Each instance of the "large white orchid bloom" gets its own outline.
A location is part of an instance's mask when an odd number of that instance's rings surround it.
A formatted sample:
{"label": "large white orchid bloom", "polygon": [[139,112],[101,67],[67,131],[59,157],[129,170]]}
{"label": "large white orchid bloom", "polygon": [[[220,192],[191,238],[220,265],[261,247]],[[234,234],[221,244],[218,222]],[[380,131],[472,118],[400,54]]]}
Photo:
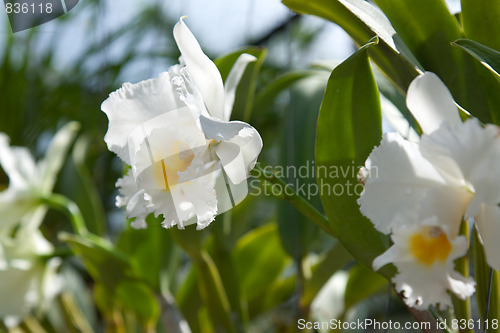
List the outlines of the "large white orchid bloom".
{"label": "large white orchid bloom", "polygon": [[180,64],[171,67],[168,72],[162,73],[158,77],[135,84],[126,83],[103,102],[102,109],[109,118],[109,127],[105,139],[109,149],[118,155],[123,161],[131,166],[130,172],[116,183],[121,195],[117,199],[117,205],[126,207],[128,218],[134,218],[133,227],[145,227],[145,217],[153,211],[156,216],[163,215],[165,228],[176,225],[180,228],[187,224],[196,223],[198,228],[204,228],[220,213],[231,208],[246,197],[247,186],[245,181],[254,165],[262,147],[262,141],[257,131],[245,122],[229,121],[238,83],[248,63],[255,60],[253,56],[246,54],[241,55],[231,70],[224,86],[221,76],[216,66],[203,52],[194,36],[181,19],[174,27],[174,36],[181,53]]}
{"label": "large white orchid bloom", "polygon": [[483,242],[488,262],[494,269],[500,269],[500,244],[497,240],[500,235],[500,177],[500,150],[499,127],[492,125],[483,126],[475,119],[470,119],[462,123],[456,106],[447,88],[435,74],[427,72],[414,80],[408,89],[407,102],[408,107],[419,123],[424,132],[419,143],[412,143],[405,140],[397,134],[389,133],[385,135],[379,147],[375,148],[367,160],[365,167],[371,175],[365,179],[365,188],[359,200],[361,212],[373,222],[377,229],[385,233],[394,232],[401,224],[408,225],[412,223],[394,217],[402,214],[415,213],[422,219],[437,216],[440,225],[447,226],[451,239],[457,237],[462,220],[473,217]]}
{"label": "large white orchid bloom", "polygon": [[66,125],[57,132],[52,141],[43,159],[36,163],[29,150],[24,147],[13,147],[9,146],[9,139],[6,134],[0,133],[0,165],[9,178],[9,184],[8,188],[0,193],[0,232],[8,232],[16,224],[20,222],[23,216],[38,208],[40,204],[40,200],[50,194],[56,181],[57,175],[61,168],[65,160],[67,151],[79,127],[79,124],[73,122]]}

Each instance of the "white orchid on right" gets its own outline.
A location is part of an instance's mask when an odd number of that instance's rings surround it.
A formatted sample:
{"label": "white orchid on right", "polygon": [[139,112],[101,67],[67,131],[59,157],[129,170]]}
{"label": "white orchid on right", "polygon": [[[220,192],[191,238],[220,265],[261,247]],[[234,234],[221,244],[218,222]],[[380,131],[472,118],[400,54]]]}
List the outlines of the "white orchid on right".
{"label": "white orchid on right", "polygon": [[109,127],[105,139],[109,149],[131,167],[130,172],[116,183],[120,193],[116,205],[126,207],[127,217],[136,219],[131,224],[135,227],[146,227],[145,218],[151,213],[163,217],[163,226],[167,228],[176,225],[180,228],[196,222],[198,229],[206,227],[218,214],[231,208],[245,198],[247,191],[246,181],[262,148],[262,141],[258,132],[248,124],[237,121],[229,121],[238,84],[248,63],[257,59],[247,53],[240,56],[231,70],[224,86],[221,76],[216,66],[203,52],[196,39],[181,18],[174,28],[174,37],[181,52],[180,64],[171,67],[168,72],[161,73],[158,77],[135,84],[126,83],[103,102],[102,109],[109,118]]}
{"label": "white orchid on right", "polygon": [[495,269],[500,269],[500,244],[498,240],[500,233],[500,147],[499,128],[494,125],[481,125],[477,119],[461,121],[457,108],[449,91],[440,79],[433,73],[427,72],[415,79],[408,88],[407,101],[408,107],[420,125],[424,133],[418,143],[408,141],[395,133],[386,133],[380,145],[373,150],[366,162],[365,167],[360,174],[365,185],[359,200],[361,212],[372,221],[377,229],[383,233],[396,235],[401,232],[399,228],[413,228],[417,222],[411,218],[400,218],[404,216],[416,215],[419,222],[436,218],[437,226],[446,231],[451,243],[458,237],[460,225],[464,219],[473,218],[484,246],[488,262]]}

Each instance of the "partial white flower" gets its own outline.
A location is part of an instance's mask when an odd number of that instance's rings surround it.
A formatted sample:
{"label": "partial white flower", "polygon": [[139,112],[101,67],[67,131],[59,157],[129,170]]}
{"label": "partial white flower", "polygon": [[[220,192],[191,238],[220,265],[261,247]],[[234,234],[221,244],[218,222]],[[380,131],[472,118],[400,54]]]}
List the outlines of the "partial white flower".
{"label": "partial white flower", "polygon": [[405,223],[401,227],[395,228],[392,235],[393,246],[373,261],[373,267],[375,271],[387,264],[392,263],[397,267],[398,272],[393,278],[397,291],[401,293],[407,305],[419,309],[426,309],[431,305],[439,305],[442,309],[452,305],[448,290],[461,299],[471,296],[475,290],[475,284],[472,279],[464,277],[454,270],[454,260],[465,255],[467,251],[467,240],[463,235],[452,239],[435,217],[421,222],[413,215],[407,215],[404,219],[410,219],[412,223]]}
{"label": "partial white flower", "polygon": [[67,124],[56,133],[48,149],[44,158],[37,163],[34,159],[29,150],[24,147],[13,147],[9,146],[9,139],[4,133],[0,133],[0,165],[9,178],[9,184],[8,188],[0,193],[0,231],[7,232],[16,224],[20,222],[23,216],[38,208],[40,204],[40,200],[50,194],[56,181],[56,177],[64,162],[68,148],[73,140],[79,127],[77,123],[72,122]]}
{"label": "partial white flower", "polygon": [[0,299],[9,301],[0,302],[0,316],[8,326],[15,326],[27,315],[33,310],[44,310],[55,296],[59,293],[62,287],[62,280],[57,273],[61,260],[55,257],[47,260],[41,256],[50,255],[53,251],[53,245],[46,240],[38,229],[31,227],[42,220],[46,211],[38,209],[35,213],[26,215],[25,219],[35,219],[35,223],[26,223],[28,227],[18,229],[13,237],[5,234],[0,234],[0,281]]}
{"label": "partial white flower", "polygon": [[221,76],[216,66],[203,52],[200,46],[181,18],[174,28],[174,36],[181,53],[180,64],[173,66],[166,72],[153,79],[134,84],[126,83],[101,105],[109,120],[109,127],[105,139],[109,149],[118,155],[131,169],[128,174],[117,182],[120,193],[116,205],[126,207],[128,218],[135,218],[133,227],[145,227],[145,219],[148,214],[163,215],[165,228],[176,225],[180,228],[187,224],[196,223],[198,228],[204,228],[220,213],[231,208],[245,198],[247,191],[246,181],[262,147],[262,141],[257,131],[245,122],[229,121],[234,101],[237,85],[248,63],[256,59],[247,53],[240,56],[231,70],[224,86]]}
{"label": "partial white flower", "polygon": [[424,219],[436,216],[440,224],[448,228],[451,239],[457,237],[462,220],[473,217],[484,244],[488,263],[496,269],[500,269],[500,245],[496,240],[500,235],[500,169],[500,143],[498,127],[493,125],[482,126],[476,119],[470,119],[462,123],[456,106],[448,90],[435,74],[427,72],[414,80],[408,90],[407,101],[408,107],[421,126],[424,132],[419,143],[408,142],[397,134],[389,133],[385,135],[380,145],[373,150],[366,162],[364,172],[369,171],[370,175],[365,181],[365,187],[359,200],[361,212],[373,222],[377,229],[385,233],[391,232],[402,223],[406,225],[411,223],[402,221],[396,222],[395,217],[402,214],[413,213]]}

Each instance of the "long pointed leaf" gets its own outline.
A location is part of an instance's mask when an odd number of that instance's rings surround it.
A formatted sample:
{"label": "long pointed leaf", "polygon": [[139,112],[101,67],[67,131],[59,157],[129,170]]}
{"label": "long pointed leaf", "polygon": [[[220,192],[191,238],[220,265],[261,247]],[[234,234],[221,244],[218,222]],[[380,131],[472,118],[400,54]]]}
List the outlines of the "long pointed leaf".
{"label": "long pointed leaf", "polygon": [[381,40],[379,45],[370,49],[369,53],[372,58],[377,64],[402,91],[406,91],[409,84],[418,73],[416,68],[421,66],[405,45],[384,15],[368,2],[360,0],[283,0],[283,3],[293,10],[302,13],[319,16],[334,22],[341,26],[353,39],[359,45],[363,45],[367,40],[375,35],[379,36]]}
{"label": "long pointed leaf", "polygon": [[500,76],[500,52],[497,51],[481,44],[472,40],[466,39],[458,39],[452,43],[452,45],[458,46],[464,50],[480,62],[484,66],[498,76]]}
{"label": "long pointed leaf", "polygon": [[326,213],[333,228],[344,245],[356,259],[370,268],[372,260],[386,249],[386,238],[376,231],[371,222],[361,215],[357,202],[362,186],[357,181],[357,169],[363,165],[370,152],[380,141],[382,135],[381,126],[381,115],[379,93],[368,61],[367,48],[377,43],[372,40],[334,69],[328,82],[324,98],[321,107],[317,125],[316,150],[317,180],[322,192],[321,197]]}

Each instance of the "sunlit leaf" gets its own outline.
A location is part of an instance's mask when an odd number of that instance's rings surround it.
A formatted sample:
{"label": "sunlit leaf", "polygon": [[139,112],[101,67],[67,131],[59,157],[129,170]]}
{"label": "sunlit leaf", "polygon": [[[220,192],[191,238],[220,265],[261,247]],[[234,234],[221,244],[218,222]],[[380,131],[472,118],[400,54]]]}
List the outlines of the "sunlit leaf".
{"label": "sunlit leaf", "polygon": [[246,299],[251,300],[254,298],[259,297],[267,291],[269,287],[280,274],[290,260],[286,253],[284,252],[280,243],[278,232],[275,224],[270,223],[262,227],[252,230],[240,239],[235,248],[234,256],[240,283],[241,290],[244,294]]}
{"label": "sunlit leaf", "polygon": [[266,50],[262,48],[253,47],[236,51],[215,60],[215,63],[219,69],[224,80],[225,80],[235,62],[240,55],[244,53],[250,54],[256,57],[257,60],[248,64],[246,69],[239,83],[236,93],[232,114],[232,118],[238,120],[249,121],[251,114],[258,75],[263,62],[267,54]]}
{"label": "sunlit leaf", "polygon": [[500,36],[497,31],[500,31],[500,0],[461,0],[462,23],[464,32],[466,38],[473,40],[496,50],[500,50]]}
{"label": "sunlit leaf", "polygon": [[499,99],[494,87],[489,83],[485,83],[480,69],[478,70],[473,62],[458,50],[453,48],[450,43],[464,36],[458,20],[448,11],[445,1],[427,0],[416,1],[412,0],[375,0],[375,2],[388,18],[398,34],[426,71],[434,72],[440,77],[450,90],[457,103],[483,122],[491,122]]}
{"label": "sunlit leaf", "polygon": [[484,66],[492,72],[498,76],[500,76],[500,52],[497,51],[481,44],[472,40],[466,39],[458,39],[452,43],[452,44],[460,47],[480,62]]}
{"label": "sunlit leaf", "polygon": [[357,172],[359,167],[363,165],[370,152],[381,141],[381,116],[379,94],[368,60],[367,48],[377,43],[376,39],[371,41],[334,69],[329,80],[321,107],[317,125],[316,150],[317,179],[320,187],[328,187],[329,191],[323,190],[321,197],[326,213],[333,228],[344,245],[358,261],[370,267],[373,259],[384,251],[387,245],[386,238],[376,231],[371,222],[361,215],[357,201],[363,186],[357,182]]}
{"label": "sunlit leaf", "polygon": [[411,80],[418,74],[415,67],[420,67],[419,63],[396,33],[394,29],[381,12],[371,4],[362,0],[283,0],[283,3],[293,10],[302,13],[316,15],[332,21],[341,26],[353,39],[358,45],[362,45],[369,39],[375,35],[380,36],[380,42],[378,46],[374,47],[369,51],[370,55],[381,69],[391,78],[399,88],[405,92]]}

